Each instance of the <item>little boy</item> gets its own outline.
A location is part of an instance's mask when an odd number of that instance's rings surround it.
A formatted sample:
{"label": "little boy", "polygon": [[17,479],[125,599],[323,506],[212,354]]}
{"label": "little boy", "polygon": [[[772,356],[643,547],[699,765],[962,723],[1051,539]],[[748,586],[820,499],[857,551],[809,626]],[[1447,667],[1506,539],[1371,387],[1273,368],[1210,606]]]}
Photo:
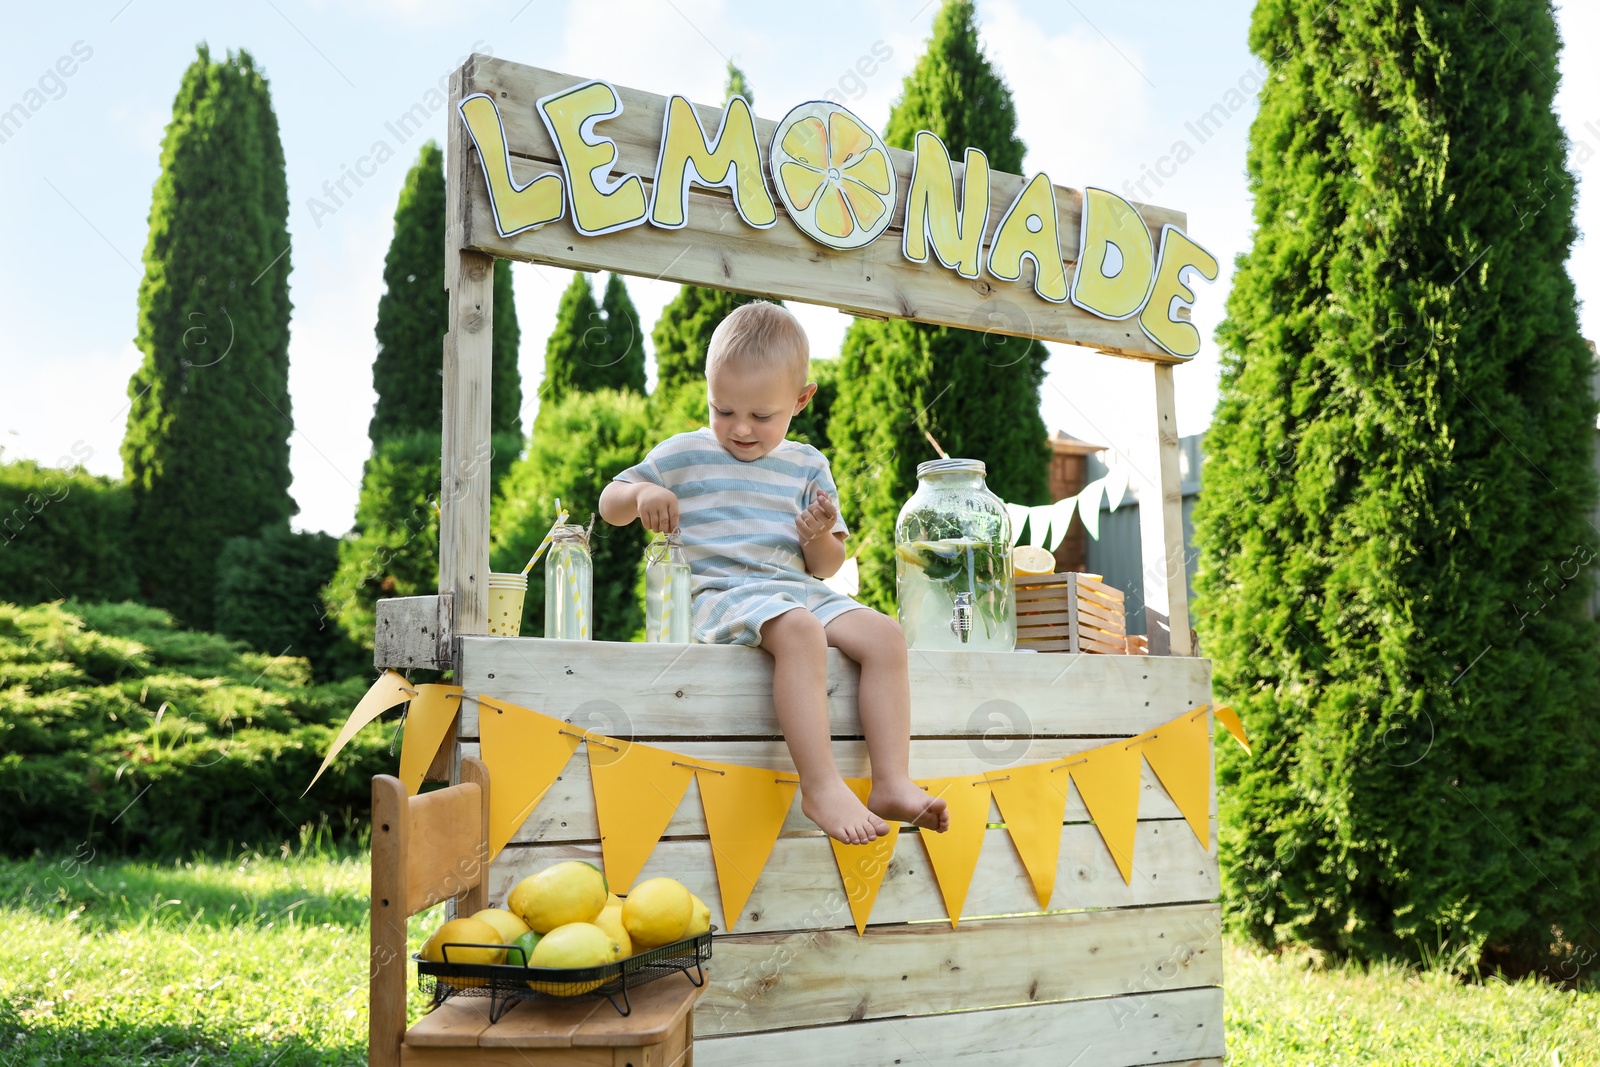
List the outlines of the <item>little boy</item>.
{"label": "little boy", "polygon": [[[826,458],[811,446],[785,440],[790,421],[810,400],[818,387],[808,383],[808,341],[793,314],[771,302],[753,302],[737,308],[716,328],[708,349],[706,365],[710,428],[677,435],[656,446],[641,463],[618,474],[600,495],[600,513],[610,524],[625,525],[638,517],[651,532],[680,530],[691,571],[695,636],[700,642],[759,645],[774,657],[773,695],[778,718],[800,778],[801,811],[829,835],[845,843],[861,844],[888,833],[888,818],[942,833],[949,826],[945,800],[931,797],[908,777],[910,703],[906,644],[897,622],[823,585],[844,561],[846,528],[835,503],[837,492]],[[841,778],[832,756],[826,688],[826,647],[835,646],[860,665],[859,714],[871,761],[872,787],[865,807]]]}

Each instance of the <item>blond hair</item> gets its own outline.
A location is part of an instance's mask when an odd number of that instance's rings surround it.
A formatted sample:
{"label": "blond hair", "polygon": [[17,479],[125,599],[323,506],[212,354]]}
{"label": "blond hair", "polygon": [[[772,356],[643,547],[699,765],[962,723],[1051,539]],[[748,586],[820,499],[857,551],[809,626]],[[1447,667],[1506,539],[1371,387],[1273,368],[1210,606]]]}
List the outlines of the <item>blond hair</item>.
{"label": "blond hair", "polygon": [[791,368],[801,387],[806,384],[809,368],[809,346],[805,332],[796,317],[781,305],[767,301],[754,301],[736,308],[716,327],[708,347],[706,362],[707,379],[722,366],[739,363],[768,367]]}

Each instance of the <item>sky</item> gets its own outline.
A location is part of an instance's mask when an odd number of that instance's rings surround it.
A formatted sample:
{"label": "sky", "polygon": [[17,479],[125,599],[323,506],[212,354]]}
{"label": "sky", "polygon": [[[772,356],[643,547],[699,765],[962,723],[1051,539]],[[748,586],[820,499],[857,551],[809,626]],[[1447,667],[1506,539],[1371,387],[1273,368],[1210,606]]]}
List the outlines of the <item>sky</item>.
{"label": "sky", "polygon": [[[0,459],[30,458],[119,477],[129,378],[142,360],[135,344],[137,293],[161,140],[182,71],[205,41],[214,55],[246,48],[269,77],[285,153],[290,198],[292,466],[297,528],[343,534],[353,523],[372,403],[373,328],[395,204],[406,172],[426,136],[445,143],[447,108],[433,113],[428,130],[397,144],[385,125],[423,99],[471,51],[628,87],[719,104],[729,59],[746,71],[760,116],[776,119],[800,102],[832,95],[880,131],[930,32],[936,0],[821,0],[786,22],[790,7],[716,0],[493,0],[466,6],[414,0],[254,0],[248,3],[111,0],[12,8],[0,39],[0,113],[43,86],[44,102],[0,149],[0,336]],[[1202,432],[1215,404],[1219,364],[1212,333],[1222,316],[1235,256],[1248,249],[1252,225],[1244,155],[1259,68],[1246,46],[1249,0],[978,0],[981,42],[1014,94],[1028,175],[1044,170],[1057,185],[1102,187],[1188,213],[1188,232],[1224,265],[1217,283],[1199,286],[1193,317],[1205,341],[1199,355],[1175,372],[1180,434]],[[1154,428],[1150,366],[1053,343],[1041,408],[1047,426],[1137,455]],[[1600,46],[1600,3],[1568,0],[1557,7],[1564,48],[1557,109],[1574,148],[1568,163],[1579,180],[1578,226],[1600,235],[1600,200],[1585,183],[1600,167],[1600,67],[1576,59]],[[526,426],[532,422],[545,342],[568,271],[515,264]],[[1600,244],[1580,238],[1569,263],[1586,337],[1600,338]],[[311,202],[378,139],[391,140],[396,154],[331,214]],[[791,303],[811,336],[813,356],[835,355],[850,319],[830,308]],[[627,279],[647,333],[677,285]],[[1219,104],[1229,118],[1202,140],[1190,125]]]}

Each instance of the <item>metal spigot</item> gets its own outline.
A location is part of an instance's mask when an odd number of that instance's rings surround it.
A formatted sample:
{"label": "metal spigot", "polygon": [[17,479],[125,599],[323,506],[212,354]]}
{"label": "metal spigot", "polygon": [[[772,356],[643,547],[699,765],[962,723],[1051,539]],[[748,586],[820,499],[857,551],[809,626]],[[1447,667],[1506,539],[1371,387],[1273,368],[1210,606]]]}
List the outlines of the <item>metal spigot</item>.
{"label": "metal spigot", "polygon": [[954,603],[950,625],[951,631],[958,636],[963,644],[968,643],[972,628],[972,592],[960,592],[955,594]]}

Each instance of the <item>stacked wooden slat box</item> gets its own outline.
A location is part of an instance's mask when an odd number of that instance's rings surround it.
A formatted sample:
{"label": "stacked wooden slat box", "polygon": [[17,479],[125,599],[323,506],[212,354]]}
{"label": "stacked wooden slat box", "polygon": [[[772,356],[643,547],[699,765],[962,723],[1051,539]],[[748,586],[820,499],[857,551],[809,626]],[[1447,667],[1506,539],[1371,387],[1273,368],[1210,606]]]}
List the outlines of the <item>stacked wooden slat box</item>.
{"label": "stacked wooden slat box", "polygon": [[1037,576],[1016,577],[1018,648],[1047,652],[1111,654],[1145,654],[1144,636],[1126,634],[1124,594],[1093,575],[1078,573],[1059,573]]}

